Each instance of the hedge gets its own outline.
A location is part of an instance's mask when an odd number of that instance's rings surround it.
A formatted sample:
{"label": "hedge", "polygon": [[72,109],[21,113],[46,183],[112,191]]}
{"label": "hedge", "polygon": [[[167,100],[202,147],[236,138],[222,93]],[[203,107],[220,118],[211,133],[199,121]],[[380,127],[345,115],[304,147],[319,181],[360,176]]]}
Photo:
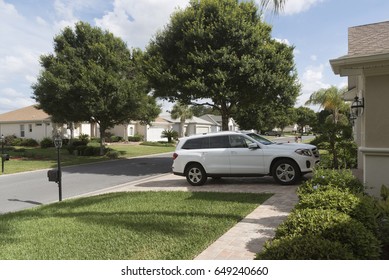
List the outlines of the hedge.
{"label": "hedge", "polygon": [[376,234],[377,234],[378,228],[377,218],[378,212],[373,198],[369,196],[361,194],[354,194],[334,188],[323,191],[317,192],[302,196],[295,208],[300,209],[308,208],[315,209],[334,209],[349,215],[353,218],[359,221],[367,228]]}
{"label": "hedge", "polygon": [[258,260],[336,260],[350,260],[355,259],[351,249],[348,246],[337,241],[331,241],[315,235],[305,235],[303,236],[286,236],[281,238],[266,242],[264,246],[263,251],[257,254],[255,259]]}
{"label": "hedge", "polygon": [[352,193],[363,193],[365,189],[364,185],[354,176],[350,170],[336,170],[320,169],[316,169],[311,180],[306,181],[298,187],[297,192],[300,199],[303,195],[313,193],[319,191],[324,191],[335,188],[338,189],[348,191]]}
{"label": "hedge", "polygon": [[288,236],[314,235],[324,239],[341,243],[347,246],[353,253],[356,259],[379,259],[381,251],[380,243],[373,233],[369,230],[360,222],[352,218],[348,215],[332,209],[331,210],[315,209],[294,209],[285,221],[277,228],[275,238],[277,239]]}

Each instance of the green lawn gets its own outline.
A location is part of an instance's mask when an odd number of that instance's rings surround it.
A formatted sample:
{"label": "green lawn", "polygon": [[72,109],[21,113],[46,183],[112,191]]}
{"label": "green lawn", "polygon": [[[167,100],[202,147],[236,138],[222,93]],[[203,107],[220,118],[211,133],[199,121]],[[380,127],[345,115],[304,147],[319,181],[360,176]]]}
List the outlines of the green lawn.
{"label": "green lawn", "polygon": [[[45,149],[25,147],[15,147],[15,150],[7,151],[10,155],[11,159],[5,162],[5,174],[29,171],[41,169],[56,168],[57,164],[57,152],[55,148],[49,148]],[[144,145],[110,145],[109,147],[114,150],[119,151],[121,157],[131,157],[155,154],[175,151],[175,147],[146,146]],[[62,148],[60,151],[61,157],[61,164],[65,166],[96,162],[110,159],[104,156],[78,156],[70,155],[66,149]]]}
{"label": "green lawn", "polygon": [[13,213],[5,214],[0,216],[0,259],[22,259],[26,260],[43,259],[79,259],[102,260],[113,259],[117,260],[134,259],[140,260],[149,259],[169,260],[174,259],[192,259],[200,253],[225,232],[271,196],[271,194],[188,192],[134,192],[132,193],[114,193],[91,197],[68,200],[62,202]]}

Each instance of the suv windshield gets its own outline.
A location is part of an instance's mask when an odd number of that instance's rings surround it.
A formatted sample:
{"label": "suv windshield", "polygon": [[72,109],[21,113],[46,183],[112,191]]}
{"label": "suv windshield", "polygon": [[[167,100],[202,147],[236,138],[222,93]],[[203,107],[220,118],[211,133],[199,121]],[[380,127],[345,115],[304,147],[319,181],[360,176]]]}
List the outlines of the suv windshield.
{"label": "suv windshield", "polygon": [[245,134],[257,141],[261,143],[261,144],[268,145],[273,144],[275,143],[255,133],[247,133]]}

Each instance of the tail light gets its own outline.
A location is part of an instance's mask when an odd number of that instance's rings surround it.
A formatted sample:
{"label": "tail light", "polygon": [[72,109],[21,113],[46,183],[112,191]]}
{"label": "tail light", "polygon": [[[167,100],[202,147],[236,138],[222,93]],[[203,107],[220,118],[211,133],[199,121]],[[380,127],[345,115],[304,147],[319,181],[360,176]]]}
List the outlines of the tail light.
{"label": "tail light", "polygon": [[178,154],[177,153],[173,153],[173,160],[175,160],[178,156]]}

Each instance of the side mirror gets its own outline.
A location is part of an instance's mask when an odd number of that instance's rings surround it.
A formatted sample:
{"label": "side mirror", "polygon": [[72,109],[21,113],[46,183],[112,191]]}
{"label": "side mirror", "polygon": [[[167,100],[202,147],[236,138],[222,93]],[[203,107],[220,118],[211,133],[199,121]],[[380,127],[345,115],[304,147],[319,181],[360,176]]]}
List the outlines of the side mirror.
{"label": "side mirror", "polygon": [[250,143],[248,146],[248,148],[252,150],[260,148],[258,147],[260,146],[256,143]]}

